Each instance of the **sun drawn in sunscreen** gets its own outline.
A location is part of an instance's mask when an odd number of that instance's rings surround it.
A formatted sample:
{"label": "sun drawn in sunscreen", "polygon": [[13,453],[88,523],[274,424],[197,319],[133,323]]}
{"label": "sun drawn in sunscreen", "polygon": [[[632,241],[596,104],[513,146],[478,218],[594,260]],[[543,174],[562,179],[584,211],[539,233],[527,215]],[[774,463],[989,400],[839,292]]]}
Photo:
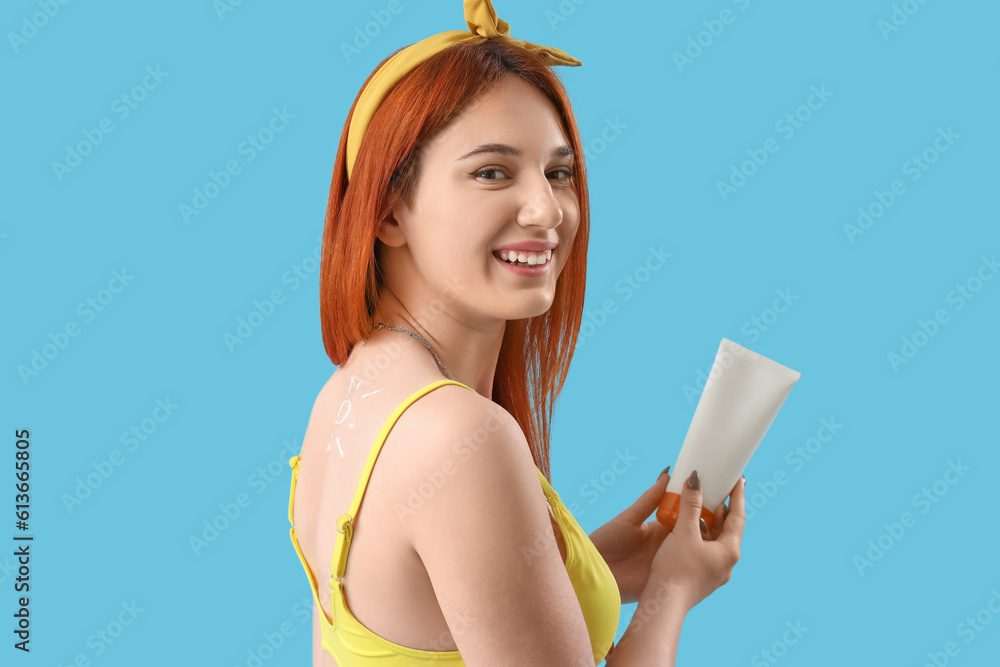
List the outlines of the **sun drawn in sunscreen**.
{"label": "sun drawn in sunscreen", "polygon": [[[355,387],[355,382],[357,379],[357,389],[361,388],[362,381],[352,376],[349,386],[344,399],[338,408],[337,417],[334,423],[335,426],[341,424],[348,418],[352,405],[350,398],[350,393]],[[337,448],[340,455],[343,459],[344,454],[339,437],[334,430],[326,449],[329,451],[332,444],[336,442]],[[377,389],[366,394],[361,394],[362,399],[379,392],[382,389]],[[355,427],[348,421],[347,426],[352,429]]]}

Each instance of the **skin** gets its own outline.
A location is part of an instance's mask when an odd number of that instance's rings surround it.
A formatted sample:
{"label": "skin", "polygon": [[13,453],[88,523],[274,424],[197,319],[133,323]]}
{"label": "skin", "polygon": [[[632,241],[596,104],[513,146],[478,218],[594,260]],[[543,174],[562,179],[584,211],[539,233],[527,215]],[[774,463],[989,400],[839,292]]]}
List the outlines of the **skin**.
{"label": "skin", "polygon": [[[434,348],[453,377],[489,400],[506,321],[543,314],[551,307],[557,282],[580,224],[572,156],[554,156],[553,149],[569,144],[555,107],[539,89],[509,75],[421,148],[420,172],[412,208],[401,201],[381,225],[377,236],[384,243],[382,300],[374,321],[402,326],[420,333]],[[314,666],[337,667],[333,658],[320,648],[320,613],[329,618],[331,602],[327,585],[336,532],[330,529],[353,498],[362,468],[387,416],[415,388],[443,377],[432,355],[419,341],[401,332],[376,329],[364,345],[358,344],[318,394],[303,443],[294,512],[298,541],[319,586],[321,609],[314,606]],[[421,465],[420,452],[405,447],[420,431],[419,421],[409,409],[393,427],[369,480],[362,507],[365,520],[356,522],[343,583],[352,615],[373,632],[399,644],[426,650],[454,650],[456,645],[435,598],[433,586],[411,544],[402,537],[394,506],[406,503],[406,482]],[[656,508],[668,477],[663,476],[633,504],[590,536],[616,576],[623,602],[637,601],[650,578],[654,557],[668,533],[657,521],[644,522]],[[500,264],[491,252],[499,246],[530,240],[557,242],[547,272],[537,277],[519,276]],[[446,415],[448,395],[447,387],[421,398],[421,411]],[[481,154],[462,160],[457,159],[485,142],[511,145],[522,155]],[[549,507],[553,533],[563,561],[566,557],[565,542]],[[373,377],[365,373],[379,357],[393,360]]]}
{"label": "skin", "polygon": [[[421,334],[431,344],[455,379],[491,399],[493,381],[506,321],[543,314],[551,307],[557,282],[580,224],[575,183],[566,172],[573,169],[573,157],[552,157],[553,148],[569,144],[554,106],[541,91],[513,76],[508,76],[441,133],[424,149],[416,199],[412,210],[402,202],[393,209],[393,218],[383,223],[378,237],[386,245],[384,301],[375,321],[403,326]],[[557,242],[549,269],[540,277],[518,276],[500,264],[491,252],[499,246],[528,240]],[[483,143],[505,143],[521,150],[521,158],[484,153],[461,161],[456,159]],[[434,315],[421,317],[427,304],[447,302]],[[407,334],[377,330],[375,336],[398,338]]]}

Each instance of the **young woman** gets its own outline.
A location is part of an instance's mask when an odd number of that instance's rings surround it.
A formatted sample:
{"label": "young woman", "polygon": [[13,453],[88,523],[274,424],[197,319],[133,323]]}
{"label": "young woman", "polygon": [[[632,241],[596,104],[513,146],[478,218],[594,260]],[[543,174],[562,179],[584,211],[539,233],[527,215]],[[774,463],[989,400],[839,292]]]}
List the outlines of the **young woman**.
{"label": "young woman", "polygon": [[[698,526],[702,495],[695,473],[684,488],[679,522],[671,532],[649,516],[655,511],[669,478],[666,470],[635,503],[588,537],[549,483],[549,424],[554,403],[565,380],[582,317],[589,227],[589,200],[579,133],[564,89],[550,66],[581,64],[563,51],[514,40],[488,0],[465,0],[467,31],[441,33],[398,51],[378,66],[355,101],[340,141],[326,220],[321,281],[321,314],[325,348],[337,369],[316,399],[300,455],[292,458],[291,537],[314,594],[314,665],[347,667],[413,665],[535,666],[672,665],[686,612],[728,579],[738,556],[744,521],[743,482],[732,489],[730,507],[718,506],[715,535]],[[640,603],[620,643],[613,646],[622,604]]]}

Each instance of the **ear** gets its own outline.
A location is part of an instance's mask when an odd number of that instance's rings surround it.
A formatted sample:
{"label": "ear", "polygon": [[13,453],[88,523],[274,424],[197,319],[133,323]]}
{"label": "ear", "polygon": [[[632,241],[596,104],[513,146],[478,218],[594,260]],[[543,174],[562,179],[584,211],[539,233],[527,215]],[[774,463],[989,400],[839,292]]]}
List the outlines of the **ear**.
{"label": "ear", "polygon": [[388,217],[380,221],[377,237],[384,244],[391,247],[399,247],[406,244],[405,232],[399,222],[400,216],[405,216],[409,213],[405,210],[405,205],[401,201],[393,210]]}

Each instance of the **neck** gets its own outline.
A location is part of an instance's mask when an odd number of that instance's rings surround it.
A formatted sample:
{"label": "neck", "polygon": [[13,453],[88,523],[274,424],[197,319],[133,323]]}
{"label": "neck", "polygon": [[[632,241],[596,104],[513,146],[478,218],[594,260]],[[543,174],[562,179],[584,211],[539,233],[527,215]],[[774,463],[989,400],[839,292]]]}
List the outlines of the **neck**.
{"label": "neck", "polygon": [[[492,387],[505,327],[505,321],[500,321],[492,326],[471,325],[457,319],[449,313],[441,312],[433,318],[420,323],[403,308],[387,308],[376,313],[374,321],[405,328],[417,333],[429,343],[453,379],[468,386],[484,397],[492,398]],[[432,354],[419,340],[405,333],[386,329],[375,329],[381,335],[408,339],[411,345],[419,348],[428,359],[437,366]]]}

